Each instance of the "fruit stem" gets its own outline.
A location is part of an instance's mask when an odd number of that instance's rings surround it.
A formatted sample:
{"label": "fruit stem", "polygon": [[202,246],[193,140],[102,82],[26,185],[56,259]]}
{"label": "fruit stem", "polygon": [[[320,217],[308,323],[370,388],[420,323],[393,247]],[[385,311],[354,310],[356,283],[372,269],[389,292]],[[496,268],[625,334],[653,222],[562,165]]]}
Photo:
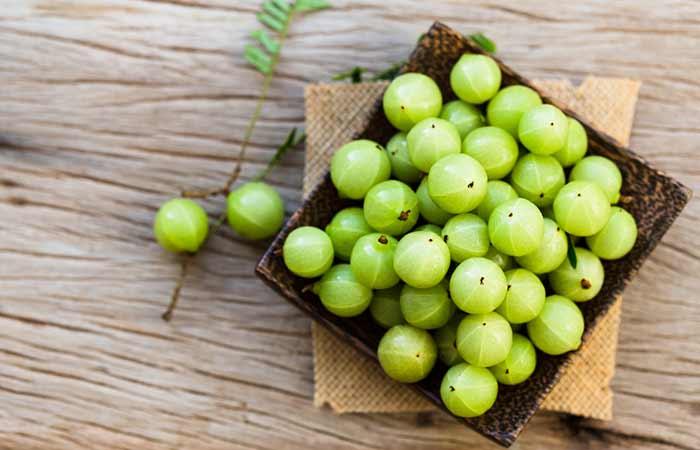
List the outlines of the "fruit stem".
{"label": "fruit stem", "polygon": [[[268,96],[270,87],[274,76],[275,70],[280,58],[281,50],[275,53],[272,57],[270,69],[265,75],[260,95],[259,95],[253,115],[251,117],[247,126],[236,163],[224,186],[220,188],[201,191],[182,191],[182,196],[186,198],[207,198],[211,196],[222,195],[228,195],[231,187],[238,178],[241,172],[245,154],[254,130],[262,112],[262,108]],[[283,45],[287,37],[290,24],[294,16],[294,11],[292,10],[287,17],[278,39],[280,50]]]}
{"label": "fruit stem", "polygon": [[168,322],[171,320],[173,313],[177,306],[181,291],[190,266],[194,258],[195,254],[185,254],[181,260],[181,268],[179,276],[172,294],[170,303],[166,311],[161,316],[164,321]]}

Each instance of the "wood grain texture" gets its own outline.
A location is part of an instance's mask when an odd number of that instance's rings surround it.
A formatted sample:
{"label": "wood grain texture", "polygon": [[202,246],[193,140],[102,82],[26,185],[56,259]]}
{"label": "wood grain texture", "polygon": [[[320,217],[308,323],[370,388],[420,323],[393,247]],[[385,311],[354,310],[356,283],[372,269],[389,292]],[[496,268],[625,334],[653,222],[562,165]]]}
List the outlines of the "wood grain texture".
{"label": "wood grain texture", "polygon": [[[251,271],[265,244],[251,245],[225,231],[196,263],[173,323],[159,320],[178,269],[175,258],[161,252],[152,240],[150,226],[156,207],[183,187],[204,188],[220,186],[235,160],[239,141],[259,87],[259,75],[242,63],[242,44],[255,25],[256,2],[235,0],[8,0],[0,10],[0,334],[0,448],[353,448],[458,448],[489,443],[443,416],[335,416],[312,406],[312,375],[308,320],[255,279]],[[482,30],[500,45],[499,56],[528,77],[581,79],[587,74],[630,77],[643,80],[631,148],[693,189],[700,190],[700,83],[694,75],[700,72],[700,4],[691,1],[587,2],[453,2],[334,0],[335,9],[306,17],[294,24],[276,82],[246,159],[242,175],[249,176],[265,163],[291,126],[303,124],[303,85],[357,64],[378,70],[408,54],[418,34],[437,18],[463,31]],[[513,448],[614,448],[695,449],[700,441],[700,305],[699,201],[694,198],[625,292],[615,390],[615,419],[608,424],[539,413]],[[279,187],[291,212],[299,205],[303,157],[301,150],[288,155],[269,180]],[[204,202],[212,216],[224,205],[221,198]]]}

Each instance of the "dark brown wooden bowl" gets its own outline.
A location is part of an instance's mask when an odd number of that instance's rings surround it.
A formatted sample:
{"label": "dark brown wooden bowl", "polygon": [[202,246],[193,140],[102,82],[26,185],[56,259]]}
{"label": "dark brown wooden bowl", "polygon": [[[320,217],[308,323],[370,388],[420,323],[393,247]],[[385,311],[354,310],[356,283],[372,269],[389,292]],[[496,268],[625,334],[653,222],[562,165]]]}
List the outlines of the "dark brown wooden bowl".
{"label": "dark brown wooden bowl", "polygon": [[[593,333],[600,318],[619,298],[623,290],[689,200],[691,192],[687,187],[651,167],[645,160],[630,150],[621,147],[610,137],[586,124],[580,117],[543,95],[543,101],[559,106],[567,115],[574,117],[582,123],[588,134],[590,152],[608,157],[615,161],[622,172],[624,182],[622,187],[623,205],[636,219],[639,230],[638,238],[632,251],[621,260],[604,262],[606,277],[602,290],[593,300],[579,304],[583,312],[586,326],[584,343]],[[316,187],[279,233],[256,267],[256,274],[289,301],[332,332],[346,340],[376,362],[376,349],[384,330],[377,326],[367,313],[357,318],[345,319],[336,316],[325,310],[317,296],[305,288],[311,281],[297,277],[286,269],[282,256],[282,246],[288,234],[299,226],[312,225],[323,229],[335,213],[351,203],[340,199],[327,174],[325,179]],[[538,352],[537,369],[528,381],[516,386],[500,385],[496,403],[485,415],[474,419],[458,419],[501,445],[510,446],[558,380],[565,367],[570,361],[570,354],[554,357]],[[436,22],[418,43],[403,71],[424,73],[434,79],[441,88],[445,102],[455,98],[449,83],[450,70],[462,53],[484,53],[476,44],[443,24]],[[375,106],[367,128],[356,138],[365,138],[385,144],[396,131],[386,119],[379,101]],[[446,367],[438,364],[429,377],[413,386],[446,412],[440,398],[439,386]],[[537,90],[531,83],[496,59],[502,72],[504,85],[521,84]]]}

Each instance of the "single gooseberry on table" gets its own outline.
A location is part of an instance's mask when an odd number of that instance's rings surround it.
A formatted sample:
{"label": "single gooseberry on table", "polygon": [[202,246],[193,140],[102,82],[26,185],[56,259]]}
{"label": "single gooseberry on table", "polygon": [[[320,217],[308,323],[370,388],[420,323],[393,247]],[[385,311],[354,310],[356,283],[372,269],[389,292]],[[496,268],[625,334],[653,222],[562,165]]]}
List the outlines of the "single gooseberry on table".
{"label": "single gooseberry on table", "polygon": [[416,124],[424,119],[439,116],[442,106],[442,94],[436,83],[428,76],[417,73],[406,73],[395,78],[384,93],[383,100],[383,110],[390,123],[396,128],[402,131],[408,131]]}
{"label": "single gooseberry on table", "polygon": [[310,226],[303,226],[293,230],[287,237],[283,246],[283,257],[286,267],[292,272],[300,277],[309,278],[314,278],[323,274],[331,267],[334,257],[333,243],[326,233],[318,228]]}
{"label": "single gooseberry on table", "polygon": [[393,263],[394,254],[398,241],[393,237],[385,234],[377,233],[370,233],[358,239],[352,250],[350,261],[350,265],[352,270],[359,282],[371,289],[386,289],[396,285],[399,281],[398,276],[394,270]]}
{"label": "single gooseberry on table", "polygon": [[242,185],[229,194],[227,200],[227,216],[228,222],[232,229],[240,235],[249,239],[264,239],[275,235],[281,227],[284,221],[284,204],[278,192],[268,184],[263,182],[250,182]]}
{"label": "single gooseberry on table", "polygon": [[411,163],[417,168],[424,172],[428,172],[434,163],[447,155],[460,153],[462,142],[457,128],[451,123],[446,120],[437,118],[429,118],[423,120],[417,124],[408,132],[407,139],[408,151]]}
{"label": "single gooseberry on table", "polygon": [[372,228],[366,222],[363,209],[358,207],[350,207],[342,210],[335,214],[325,229],[325,231],[332,241],[335,255],[338,259],[349,261],[352,250],[356,242],[360,237],[373,232]]}
{"label": "single gooseberry on table", "polygon": [[387,152],[376,142],[362,139],[349,142],[336,151],[332,157],[330,167],[331,179],[341,197],[357,200],[362,199],[373,186],[388,179],[391,173],[391,164]]}
{"label": "single gooseberry on table", "polygon": [[419,216],[418,199],[415,192],[406,184],[397,180],[388,180],[380,183],[371,188],[364,200],[364,212],[367,223],[374,229],[379,232],[397,236],[407,232],[415,226]]}
{"label": "single gooseberry on table", "polygon": [[337,264],[329,269],[323,276],[314,286],[314,291],[319,297],[323,305],[327,310],[336,315],[342,317],[353,317],[359,315],[367,309],[372,299],[372,290],[360,283],[354,274],[349,264]]}
{"label": "single gooseberry on table", "polygon": [[207,214],[199,204],[192,200],[184,198],[176,198],[168,201],[160,207],[155,217],[153,228],[156,241],[166,250],[177,253],[182,252],[194,253],[199,249],[206,239],[209,227]]}
{"label": "single gooseberry on table", "polygon": [[429,374],[437,360],[437,347],[433,338],[428,331],[408,325],[396,325],[387,331],[381,339],[378,347],[377,354],[381,367],[390,378],[403,383],[413,383],[421,380]]}
{"label": "single gooseberry on table", "polygon": [[558,295],[553,295],[546,298],[544,307],[538,316],[533,320],[527,323],[527,332],[532,342],[539,350],[551,355],[559,355],[579,348],[584,329],[584,322],[582,314],[577,305],[568,298]]}
{"label": "single gooseberry on table", "polygon": [[464,363],[460,363],[450,367],[444,376],[440,389],[441,399],[449,411],[456,416],[468,418],[482,415],[492,407],[496,400],[498,393],[498,383],[495,377],[488,369]]}

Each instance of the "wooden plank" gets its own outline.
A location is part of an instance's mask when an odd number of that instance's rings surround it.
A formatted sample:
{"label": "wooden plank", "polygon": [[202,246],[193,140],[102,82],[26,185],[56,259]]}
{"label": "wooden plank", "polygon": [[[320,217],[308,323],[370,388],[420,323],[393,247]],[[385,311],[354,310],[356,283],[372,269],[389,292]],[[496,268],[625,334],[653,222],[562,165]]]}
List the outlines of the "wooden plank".
{"label": "wooden plank", "polygon": [[[336,416],[311,406],[313,384],[308,321],[252,277],[252,266],[264,249],[224,231],[198,260],[173,323],[159,320],[178,270],[175,258],[160,251],[151,238],[150,225],[156,207],[183,187],[218,187],[231,167],[261,79],[241,60],[242,47],[254,25],[255,2],[236,0],[8,0],[0,11],[0,358],[0,448],[176,448],[458,448],[487,442],[440,416]],[[499,44],[501,57],[528,76],[582,79],[587,73],[643,79],[631,147],[694,189],[699,190],[700,84],[692,75],[700,71],[700,4],[691,1],[559,2],[555,7],[538,2],[333,1],[334,9],[303,18],[294,25],[272,93],[246,159],[243,174],[250,177],[269,158],[290,127],[303,124],[303,85],[358,64],[377,71],[406,56],[416,37],[436,18],[465,31],[483,31]],[[700,256],[697,234],[700,204],[694,199],[625,294],[615,390],[615,419],[609,423],[582,421],[550,414],[539,414],[517,443],[517,448],[696,448],[700,438],[700,340],[698,299]],[[289,212],[299,204],[303,155],[300,150],[287,156],[270,180],[281,189]],[[223,206],[223,198],[204,202],[212,216]]]}

